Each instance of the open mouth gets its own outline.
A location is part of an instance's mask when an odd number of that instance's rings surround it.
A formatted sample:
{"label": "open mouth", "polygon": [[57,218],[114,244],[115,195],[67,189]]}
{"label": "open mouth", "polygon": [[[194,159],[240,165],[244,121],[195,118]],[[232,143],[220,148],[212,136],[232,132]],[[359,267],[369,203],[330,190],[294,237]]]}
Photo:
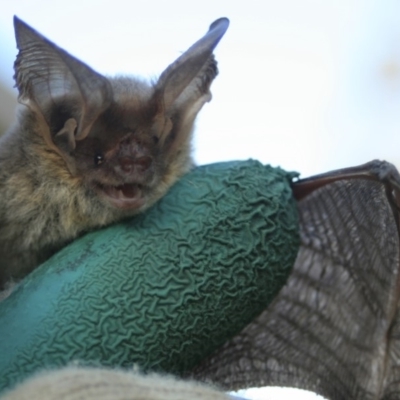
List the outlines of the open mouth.
{"label": "open mouth", "polygon": [[111,204],[117,208],[126,209],[135,209],[139,208],[144,205],[144,200],[142,195],[142,191],[143,187],[139,184],[125,184],[117,186],[106,185],[98,184],[97,187],[100,192]]}

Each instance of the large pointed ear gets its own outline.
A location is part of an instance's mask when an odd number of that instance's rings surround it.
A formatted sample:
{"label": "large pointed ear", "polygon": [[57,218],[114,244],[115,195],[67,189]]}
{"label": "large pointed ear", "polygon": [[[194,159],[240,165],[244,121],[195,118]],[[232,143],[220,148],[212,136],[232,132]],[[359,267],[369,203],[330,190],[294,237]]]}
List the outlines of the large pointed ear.
{"label": "large pointed ear", "polygon": [[112,99],[112,91],[109,81],[82,62],[75,58],[43,36],[18,18],[14,16],[14,25],[17,44],[19,51],[14,65],[16,86],[19,91],[19,102],[26,105],[34,111],[42,123],[41,133],[50,147],[56,147],[53,142],[59,140],[71,148],[75,147],[75,140],[80,140],[86,137],[91,127],[101,112],[107,108]]}
{"label": "large pointed ear", "polygon": [[212,53],[229,26],[229,20],[226,18],[220,18],[212,23],[207,33],[183,54],[162,73],[157,83],[155,92],[156,100],[159,105],[159,112],[158,117],[164,121],[164,118],[170,116],[172,112],[177,110],[182,114],[179,119],[189,120],[193,121],[198,112],[206,102],[211,101],[211,95],[209,89],[212,82],[218,72],[217,68],[217,64]]}

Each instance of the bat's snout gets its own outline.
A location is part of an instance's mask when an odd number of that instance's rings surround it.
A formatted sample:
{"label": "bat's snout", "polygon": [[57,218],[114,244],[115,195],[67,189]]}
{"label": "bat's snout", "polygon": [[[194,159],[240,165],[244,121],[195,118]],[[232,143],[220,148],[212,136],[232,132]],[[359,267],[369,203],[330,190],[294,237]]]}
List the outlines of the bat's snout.
{"label": "bat's snout", "polygon": [[116,161],[114,165],[114,168],[117,174],[125,179],[129,177],[136,179],[144,175],[151,170],[153,163],[153,159],[149,144],[139,139],[131,134],[129,134],[120,141],[118,151],[116,155]]}
{"label": "bat's snout", "polygon": [[123,156],[119,157],[117,166],[116,167],[118,173],[123,174],[142,173],[148,170],[152,166],[153,161],[152,157],[148,156],[131,157],[129,156]]}

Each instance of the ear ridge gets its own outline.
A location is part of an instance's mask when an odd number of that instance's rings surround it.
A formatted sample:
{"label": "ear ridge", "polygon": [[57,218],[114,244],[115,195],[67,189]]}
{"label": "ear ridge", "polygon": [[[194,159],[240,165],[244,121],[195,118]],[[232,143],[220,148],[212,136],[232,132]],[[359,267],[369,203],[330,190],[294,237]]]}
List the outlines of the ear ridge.
{"label": "ear ridge", "polygon": [[107,79],[47,39],[20,19],[14,16],[15,35],[19,52],[14,65],[16,86],[19,91],[19,101],[29,107],[35,112],[40,112],[49,127],[50,125],[50,107],[61,106],[73,98],[75,104],[71,108],[69,117],[74,118],[78,124],[75,139],[79,140],[84,138],[88,133],[92,125],[102,111],[109,106],[112,100],[112,91],[111,86]]}
{"label": "ear ridge", "polygon": [[213,51],[228,28],[230,21],[226,18],[220,18],[211,24],[208,32],[199,40],[195,43],[162,73],[157,83],[156,88],[156,93],[162,93],[162,102],[166,111],[170,109],[174,102],[199,74],[204,68],[204,66],[208,63]]}
{"label": "ear ridge", "polygon": [[213,81],[218,74],[217,62],[213,54],[212,54],[197,75],[176,99],[173,109],[178,109],[182,110],[187,108],[191,108],[196,104],[201,104],[201,106],[196,106],[196,114],[205,103],[211,101],[212,97],[210,90],[210,87]]}
{"label": "ear ridge", "polygon": [[[211,24],[209,31],[199,40],[194,44],[162,73],[155,87],[154,100],[158,111],[154,120],[155,125],[165,127],[161,129],[156,129],[159,133],[159,143],[163,145],[168,137],[173,139],[168,141],[168,157],[174,157],[178,148],[187,146],[195,118],[205,103],[211,100],[210,85],[218,73],[217,63],[213,54],[214,49],[228,28],[230,21],[226,18],[220,18]],[[171,125],[175,125],[173,130]]]}

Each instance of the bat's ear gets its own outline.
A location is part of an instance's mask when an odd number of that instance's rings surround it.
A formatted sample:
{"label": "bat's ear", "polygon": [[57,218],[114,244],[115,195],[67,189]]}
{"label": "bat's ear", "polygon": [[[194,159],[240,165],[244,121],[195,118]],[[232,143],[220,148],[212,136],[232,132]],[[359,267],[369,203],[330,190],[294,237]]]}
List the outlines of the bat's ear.
{"label": "bat's ear", "polygon": [[19,102],[26,105],[34,111],[42,123],[41,133],[48,144],[59,151],[66,146],[71,150],[75,147],[75,140],[80,140],[86,137],[91,127],[97,118],[109,105],[112,99],[112,91],[109,81],[53,43],[18,18],[14,16],[14,24],[17,47],[19,51],[14,65],[16,86],[19,92]]}
{"label": "bat's ear", "polygon": [[211,100],[211,94],[209,90],[211,84],[218,72],[217,68],[217,64],[212,53],[229,26],[229,20],[226,18],[220,18],[212,23],[207,33],[183,54],[162,73],[156,85],[156,96],[161,110],[160,115],[170,116],[172,114],[178,112],[181,123],[186,123],[191,124],[199,111],[205,103]]}

